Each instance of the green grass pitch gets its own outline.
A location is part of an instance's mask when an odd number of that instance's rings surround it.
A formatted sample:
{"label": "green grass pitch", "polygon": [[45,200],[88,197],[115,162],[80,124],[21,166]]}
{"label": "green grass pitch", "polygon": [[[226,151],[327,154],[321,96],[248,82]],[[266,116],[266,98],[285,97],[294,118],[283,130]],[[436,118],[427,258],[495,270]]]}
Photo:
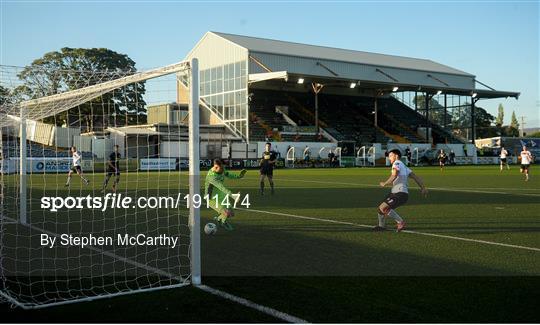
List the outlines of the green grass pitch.
{"label": "green grass pitch", "polygon": [[[527,183],[514,165],[510,171],[499,172],[498,166],[447,167],[442,173],[437,167],[412,168],[425,182],[430,191],[424,199],[411,179],[409,202],[396,211],[408,222],[408,231],[374,233],[368,228],[376,223],[376,208],[390,188],[379,188],[378,183],[389,176],[389,168],[303,169],[275,171],[276,194],[258,195],[258,171],[250,170],[244,179],[226,181],[229,189],[250,195],[251,208],[238,210],[233,220],[236,229],[230,233],[221,228],[214,236],[202,235],[203,282],[208,285],[312,322],[392,322],[401,321],[424,322],[517,322],[540,321],[535,308],[540,296],[540,177],[536,176],[535,166],[531,166],[531,180]],[[269,316],[189,287],[34,311],[11,310],[2,305],[2,313],[21,320],[84,321],[276,322]],[[186,192],[188,175],[184,173],[138,173],[136,181],[127,174],[119,189],[133,195],[134,187],[139,189],[138,195],[169,194],[179,182],[181,192]],[[34,196],[63,192],[64,175],[35,175],[30,182]],[[91,187],[83,187],[75,176],[70,195],[91,193],[99,188],[103,175],[90,175]],[[202,225],[212,220],[213,211],[202,209]],[[393,230],[394,222],[387,219],[387,226]]]}

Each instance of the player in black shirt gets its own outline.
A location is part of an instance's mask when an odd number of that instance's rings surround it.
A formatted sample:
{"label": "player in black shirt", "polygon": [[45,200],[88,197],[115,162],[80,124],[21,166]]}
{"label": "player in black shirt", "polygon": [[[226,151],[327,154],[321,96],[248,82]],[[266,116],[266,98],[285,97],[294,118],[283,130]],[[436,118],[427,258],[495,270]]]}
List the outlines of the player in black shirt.
{"label": "player in black shirt", "polygon": [[264,152],[260,161],[260,194],[264,196],[264,183],[265,177],[267,177],[271,188],[271,194],[275,194],[274,193],[273,170],[277,157],[275,152],[271,150],[271,143],[266,143]]}
{"label": "player in black shirt", "polygon": [[115,192],[120,179],[120,175],[119,160],[121,158],[121,154],[119,152],[119,146],[115,144],[114,151],[109,156],[106,167],[107,172],[105,180],[103,184],[102,192],[105,192],[109,181],[112,175],[115,175],[115,179],[114,183],[112,187],[113,192]]}

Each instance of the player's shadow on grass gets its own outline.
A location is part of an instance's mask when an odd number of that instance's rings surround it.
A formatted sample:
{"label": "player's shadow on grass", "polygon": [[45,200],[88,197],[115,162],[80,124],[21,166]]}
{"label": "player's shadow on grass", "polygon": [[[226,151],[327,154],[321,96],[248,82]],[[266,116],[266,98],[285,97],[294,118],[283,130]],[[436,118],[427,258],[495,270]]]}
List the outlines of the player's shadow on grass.
{"label": "player's shadow on grass", "polygon": [[[521,251],[474,244],[443,239],[434,239],[412,234],[400,234],[393,232],[373,233],[368,229],[331,225],[312,225],[318,221],[276,218],[274,224],[250,222],[248,215],[239,215],[236,223],[236,230],[232,232],[219,231],[216,236],[203,236],[203,274],[211,276],[412,276],[470,276],[538,274],[538,262],[533,261]],[[477,262],[469,257],[474,255],[483,256]],[[485,264],[492,254],[491,264]]]}
{"label": "player's shadow on grass", "polygon": [[205,277],[204,282],[213,287],[242,296],[261,303],[265,302],[277,310],[290,310],[294,315],[316,323],[431,323],[463,323],[538,322],[539,317],[535,303],[538,299],[538,294],[535,288],[540,288],[540,277],[372,277],[362,276],[358,277]]}

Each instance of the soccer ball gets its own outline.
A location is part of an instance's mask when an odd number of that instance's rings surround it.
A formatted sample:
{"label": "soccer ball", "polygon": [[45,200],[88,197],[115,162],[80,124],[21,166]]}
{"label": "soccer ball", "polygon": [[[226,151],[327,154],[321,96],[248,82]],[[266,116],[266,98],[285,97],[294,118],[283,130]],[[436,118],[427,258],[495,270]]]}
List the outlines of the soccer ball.
{"label": "soccer ball", "polygon": [[216,233],[217,232],[217,228],[216,224],[212,223],[207,223],[204,228],[204,231],[206,235],[212,235]]}

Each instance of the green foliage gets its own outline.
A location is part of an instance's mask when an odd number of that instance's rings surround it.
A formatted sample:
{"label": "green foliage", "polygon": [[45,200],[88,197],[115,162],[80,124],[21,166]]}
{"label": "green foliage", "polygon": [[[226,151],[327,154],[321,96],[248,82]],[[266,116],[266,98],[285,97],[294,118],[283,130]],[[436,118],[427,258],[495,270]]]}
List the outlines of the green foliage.
{"label": "green foliage", "polygon": [[0,85],[0,105],[5,105],[7,104],[11,101],[10,90]]}
{"label": "green foliage", "polygon": [[[451,122],[451,127],[454,129],[465,129],[471,127],[471,103],[465,102],[463,105],[453,108],[450,114],[450,110],[449,110],[445,119],[444,114],[444,106],[442,105],[436,100],[432,98],[429,103],[430,110],[429,115],[430,120],[442,126],[443,126],[445,120]],[[500,130],[492,125],[496,120],[495,116],[492,115],[483,108],[476,106],[475,109],[475,124],[477,132],[477,137],[492,137],[500,135]],[[415,102],[421,114],[425,114],[425,95],[418,95],[413,99]],[[499,117],[505,114],[500,112],[503,110],[502,105],[499,106]],[[457,133],[461,135],[459,131]]]}
{"label": "green foliage", "polygon": [[[433,122],[438,124],[444,127],[445,120],[446,120],[449,124],[452,119],[452,115],[447,112],[445,119],[444,112],[444,105],[441,105],[435,98],[431,98],[429,102],[429,119]],[[425,95],[417,95],[413,100],[418,108],[418,112],[425,115]]]}
{"label": "green foliage", "polygon": [[519,129],[519,124],[517,118],[515,114],[515,111],[512,112],[510,127],[512,128]]}
{"label": "green foliage", "polygon": [[494,137],[499,135],[499,129],[495,126],[492,125],[497,118],[489,113],[483,108],[477,106],[475,109],[475,114],[476,136],[479,138]]}
{"label": "green foliage", "polygon": [[502,126],[504,123],[504,108],[502,104],[499,104],[498,109],[498,113],[497,117],[495,121],[495,123],[498,127],[502,127]]}
{"label": "green foliage", "polygon": [[[135,63],[129,56],[103,48],[69,48],[65,47],[58,51],[46,53],[43,57],[35,60],[18,75],[24,84],[15,89],[15,95],[23,99],[29,99],[43,97],[81,88],[128,75],[136,72]],[[146,119],[146,104],[143,98],[145,87],[144,83],[131,84],[80,105],[67,111],[44,120],[58,125],[75,123],[86,124],[88,131],[108,125],[124,125],[133,124],[142,119]],[[95,127],[96,123],[101,125]]]}
{"label": "green foliage", "polygon": [[520,136],[519,135],[519,124],[517,118],[515,114],[515,110],[514,112],[513,110],[511,118],[511,122],[509,126],[503,127],[501,128],[501,132],[503,136],[516,137]]}

